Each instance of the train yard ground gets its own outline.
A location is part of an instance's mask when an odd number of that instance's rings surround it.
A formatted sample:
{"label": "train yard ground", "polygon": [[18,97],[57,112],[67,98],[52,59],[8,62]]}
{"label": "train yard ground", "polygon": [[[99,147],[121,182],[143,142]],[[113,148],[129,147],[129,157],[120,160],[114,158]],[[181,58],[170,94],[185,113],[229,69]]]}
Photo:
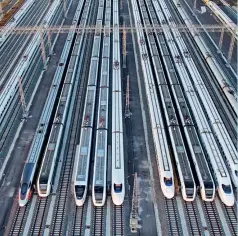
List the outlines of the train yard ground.
{"label": "train yard ground", "polygon": [[[237,190],[234,186],[235,205],[231,207],[225,206],[217,194],[213,202],[203,202],[198,191],[194,202],[185,202],[182,196],[178,173],[175,161],[172,157],[172,164],[174,169],[176,193],[173,199],[166,199],[161,191],[160,177],[153,138],[152,125],[144,80],[137,34],[135,30],[126,32],[126,64],[121,62],[123,133],[125,177],[125,198],[122,206],[114,205],[110,191],[108,190],[106,204],[102,207],[94,207],[92,200],[92,188],[91,184],[83,207],[76,206],[73,194],[72,180],[76,147],[80,139],[80,125],[82,120],[92,49],[94,32],[84,34],[85,40],[82,47],[78,75],[79,80],[74,88],[72,97],[76,98],[70,103],[69,114],[61,144],[62,145],[54,177],[52,192],[48,198],[40,198],[35,190],[31,199],[24,207],[18,207],[18,198],[19,186],[24,166],[46,102],[56,70],[60,63],[62,53],[67,37],[67,33],[58,34],[55,43],[52,54],[48,58],[47,66],[35,72],[33,81],[30,86],[26,97],[28,112],[28,118],[22,120],[22,112],[20,102],[20,97],[17,107],[18,111],[14,119],[11,123],[10,131],[4,141],[0,153],[0,203],[1,207],[0,216],[0,235],[107,235],[146,235],[232,235],[237,235]],[[119,0],[120,25],[135,25],[132,2],[128,0]],[[133,204],[134,173],[138,175],[138,194],[136,204],[138,219],[137,233],[131,233],[130,223],[130,216]],[[197,18],[204,24],[217,24],[217,22],[209,12],[193,16],[188,6],[193,7],[192,3],[185,0],[180,0],[181,5],[197,25]],[[237,136],[235,131],[236,117],[230,109],[220,109],[223,119],[230,119],[226,124],[233,141],[237,143]],[[67,16],[60,19],[59,24],[70,25],[73,20],[79,0],[66,0]],[[230,44],[230,35],[226,32],[222,49],[224,58],[217,54],[221,63],[225,64]],[[99,1],[95,1],[98,3],[90,5],[90,15],[87,25],[95,25]],[[232,70],[237,74],[237,43],[236,41],[231,61]],[[218,33],[210,33],[215,43],[208,42],[215,52],[217,50],[214,45],[218,45],[220,37]],[[237,77],[235,80],[231,69],[222,67],[229,74],[233,85],[237,85]],[[129,80],[129,117],[126,117],[126,99],[128,95],[128,78]],[[213,86],[211,94],[217,94],[222,93],[218,86]],[[121,59],[123,52],[123,33],[120,31],[121,51]],[[93,167],[93,158],[90,162],[90,178],[92,183]],[[113,58],[111,58],[110,71],[110,79],[112,79],[113,63]],[[222,102],[216,101],[216,106],[227,104],[228,102]],[[86,0],[80,0],[84,2],[83,9],[87,7]],[[172,147],[170,142],[169,149],[172,153]],[[111,136],[108,142],[111,147]],[[220,100],[225,99],[223,93]],[[112,106],[111,97],[108,102]],[[14,110],[15,106],[8,108]]]}

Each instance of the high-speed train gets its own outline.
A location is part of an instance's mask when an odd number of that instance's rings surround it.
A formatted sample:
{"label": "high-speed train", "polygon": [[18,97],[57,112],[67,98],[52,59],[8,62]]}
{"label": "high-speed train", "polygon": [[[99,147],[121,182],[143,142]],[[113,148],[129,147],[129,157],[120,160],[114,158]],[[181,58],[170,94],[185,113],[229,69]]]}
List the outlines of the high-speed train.
{"label": "high-speed train", "polygon": [[[106,187],[107,179],[106,180],[107,172],[107,152],[108,144],[107,146],[108,134],[108,110],[109,88],[109,79],[110,45],[110,35],[105,32],[103,38],[102,61],[101,67],[100,86],[100,91],[98,107],[97,129],[96,134],[96,145],[94,159],[93,186],[92,184],[92,201],[95,206],[102,206],[105,204],[107,191]],[[109,30],[108,27],[110,27],[111,9],[111,5],[109,0],[107,0],[106,4],[105,13],[105,25],[104,27],[105,31]]]}
{"label": "high-speed train", "polygon": [[[162,59],[168,76],[168,80],[172,89],[172,93],[174,96],[175,102],[177,106],[179,113],[180,120],[182,121],[182,125],[186,138],[190,152],[196,171],[199,180],[201,197],[205,201],[213,201],[215,194],[215,185],[207,163],[205,155],[197,134],[193,121],[180,85],[172,60],[171,56],[168,54],[168,50],[164,36],[161,32],[160,34],[155,34],[158,44],[160,50],[162,55]],[[157,17],[153,17],[151,13],[150,15],[154,25],[159,24]],[[165,96],[165,100],[171,99],[167,96]]]}
{"label": "high-speed train", "polygon": [[[35,179],[35,174],[37,169],[37,165],[39,160],[42,149],[43,144],[47,133],[48,126],[52,112],[54,107],[58,92],[60,83],[62,78],[66,63],[67,58],[69,54],[70,45],[72,44],[72,38],[73,40],[72,33],[73,32],[69,33],[60,60],[64,66],[59,65],[56,70],[56,71],[44,108],[33,140],[31,146],[24,169],[22,175],[20,183],[19,192],[19,205],[22,206],[26,205],[31,196],[32,191]],[[78,16],[78,12],[74,18],[77,23]]]}
{"label": "high-speed train", "polygon": [[[111,192],[112,200],[115,205],[121,205],[124,201],[125,194],[124,163],[123,125],[122,118],[122,91],[121,86],[122,80],[121,75],[120,52],[120,42],[119,29],[114,28],[113,37],[113,51],[112,55],[113,59],[112,84],[112,179]],[[119,2],[118,0],[113,0],[113,26],[118,27],[119,25],[119,12],[118,8]]]}
{"label": "high-speed train", "polygon": [[[172,31],[172,33],[176,39],[178,47],[184,62],[189,70],[190,75],[193,82],[207,114],[213,131],[215,133],[225,155],[226,160],[232,181],[237,188],[238,185],[238,157],[237,150],[223,121],[207,88],[203,81],[203,76],[202,76],[193,59],[188,53],[186,54],[183,52],[189,52],[188,48],[186,44],[179,31],[176,29]],[[165,13],[165,17],[171,26],[176,26],[175,22],[172,17],[172,16],[165,3],[164,0],[162,0],[158,3],[161,4],[162,8]]]}
{"label": "high-speed train", "polygon": [[[92,137],[94,118],[96,99],[97,85],[99,78],[98,72],[99,64],[99,60],[101,40],[101,32],[98,34],[95,33],[91,58],[89,74],[87,86],[83,116],[81,127],[80,142],[79,140],[78,150],[75,156],[75,168],[74,173],[72,177],[72,189],[75,201],[77,206],[82,206],[84,203],[87,195],[88,183],[89,170],[91,153]],[[103,7],[100,2],[97,17],[97,21],[96,23],[98,27],[102,27]]]}
{"label": "high-speed train", "polygon": [[[156,94],[156,89],[154,81],[150,62],[148,59],[148,53],[143,32],[139,27],[136,32],[137,32],[138,44],[139,46],[142,65],[142,69],[143,73],[147,99],[150,116],[151,123],[152,127],[152,131],[158,166],[159,173],[160,177],[160,182],[161,188],[163,193],[166,198],[173,198],[175,193],[174,178],[172,165],[169,152],[167,138],[165,133],[164,126],[161,114],[161,110],[159,106],[158,98]],[[136,2],[133,0],[132,2],[133,10],[135,21],[136,26],[141,26],[141,21],[138,8]]]}
{"label": "high-speed train", "polygon": [[[40,197],[47,197],[50,193],[52,185],[53,179],[53,175],[61,146],[61,142],[68,116],[68,112],[70,104],[72,98],[71,96],[75,82],[76,78],[76,73],[78,69],[77,65],[79,60],[81,50],[83,41],[83,34],[77,34],[76,41],[80,43],[74,45],[72,53],[70,59],[68,68],[66,74],[59,101],[54,118],[50,133],[48,142],[45,150],[43,159],[39,174],[37,180],[37,187],[38,193]],[[79,8],[81,12],[83,4],[83,1],[80,1]]]}
{"label": "high-speed train", "polygon": [[[152,59],[152,64],[155,72],[156,78],[155,76],[157,82],[160,99],[162,103],[163,110],[165,114],[166,124],[168,128],[171,140],[174,155],[179,175],[183,199],[186,201],[193,201],[195,197],[196,193],[196,187],[193,176],[188,157],[184,142],[182,136],[181,132],[181,128],[178,122],[173,103],[170,94],[166,79],[161,62],[160,56],[157,49],[155,39],[153,34],[148,34],[147,32],[147,37],[148,41],[149,49]],[[144,20],[144,24],[150,24],[148,13],[144,11],[142,14]],[[141,9],[146,6],[142,2],[140,5]]]}
{"label": "high-speed train", "polygon": [[[179,54],[178,48],[177,48],[180,42],[178,39],[182,39],[178,36],[180,32],[175,32],[176,34],[175,40],[174,40],[170,31],[164,31],[165,38],[168,43],[169,48],[176,68],[181,79],[181,83],[184,89],[187,98],[189,102],[192,113],[197,125],[198,132],[201,139],[202,143],[205,148],[209,163],[210,163],[213,170],[214,177],[217,187],[219,195],[224,204],[228,206],[234,205],[234,196],[231,183],[230,177],[227,169],[223,160],[222,155],[219,149],[218,145],[215,140],[215,136],[213,132],[210,127],[205,114],[192,83],[191,83],[189,74],[184,64],[182,63],[178,63],[176,59]],[[156,13],[160,21],[164,19],[160,12],[159,5],[153,1],[153,5],[155,6]],[[167,9],[165,6],[163,10]],[[172,19],[170,16],[170,23]],[[177,44],[175,43],[177,40]]]}

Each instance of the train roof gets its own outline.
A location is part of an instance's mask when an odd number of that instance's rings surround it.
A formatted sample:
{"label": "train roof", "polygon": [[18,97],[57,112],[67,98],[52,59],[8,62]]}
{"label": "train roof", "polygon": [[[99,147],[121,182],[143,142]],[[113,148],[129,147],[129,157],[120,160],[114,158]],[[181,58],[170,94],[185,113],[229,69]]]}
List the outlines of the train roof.
{"label": "train roof", "polygon": [[22,180],[21,182],[24,183],[29,183],[31,179],[31,176],[35,166],[35,163],[26,163],[23,171]]}

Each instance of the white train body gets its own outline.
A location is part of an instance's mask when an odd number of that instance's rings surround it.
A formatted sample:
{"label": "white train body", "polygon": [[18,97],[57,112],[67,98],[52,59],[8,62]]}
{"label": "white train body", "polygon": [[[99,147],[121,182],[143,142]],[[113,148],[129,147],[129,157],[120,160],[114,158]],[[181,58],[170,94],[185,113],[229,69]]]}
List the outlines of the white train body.
{"label": "white train body", "polygon": [[[192,111],[197,124],[198,130],[204,146],[208,155],[214,175],[218,188],[218,192],[221,199],[226,205],[230,206],[234,204],[234,196],[230,179],[228,172],[217,144],[213,132],[210,128],[206,117],[197,95],[190,80],[189,76],[184,64],[179,62],[178,57],[180,54],[177,47],[181,48],[181,43],[183,43],[183,53],[186,49],[182,39],[179,32],[175,28],[172,33],[174,34],[174,39],[169,31],[164,31],[164,34],[174,61],[177,70],[180,77],[184,79],[181,80],[183,86]],[[162,7],[166,17],[169,23],[174,27],[173,19],[169,12],[167,7],[163,0],[161,0],[160,3]],[[165,22],[165,19],[160,9],[158,1],[152,0],[153,4],[160,22]],[[187,65],[191,72],[191,77],[195,80],[201,76],[196,74],[197,77],[194,76],[193,71],[195,70],[194,66],[188,64],[192,61],[190,57],[188,59],[183,55],[184,61],[188,63]],[[223,183],[228,189],[231,188],[230,193],[225,193],[221,188]],[[224,173],[221,176],[220,173]],[[175,42],[176,39],[177,45]],[[199,86],[196,87],[199,89]]]}
{"label": "white train body", "polygon": [[92,132],[92,128],[90,127],[86,127],[81,129],[80,143],[78,152],[76,152],[76,158],[75,156],[76,165],[76,169],[73,183],[74,187],[74,191],[73,192],[75,200],[77,206],[81,206],[84,204],[87,194],[88,182],[89,166],[90,162],[91,146]]}
{"label": "white train body", "polygon": [[116,29],[116,27],[119,27],[119,12],[118,8],[119,2],[118,0],[114,0],[112,3],[113,9],[113,27],[115,27],[113,33],[113,51],[112,55],[113,59],[112,85],[112,181],[111,190],[112,200],[115,205],[120,205],[124,202],[125,192],[124,159],[124,142],[123,138],[122,105],[121,74],[120,51],[120,42],[119,29]]}
{"label": "white train body", "polygon": [[[153,76],[150,63],[148,57],[148,52],[145,44],[144,33],[139,27],[136,32],[137,32],[138,44],[139,46],[142,65],[142,71],[143,71],[145,87],[150,117],[151,124],[155,150],[157,161],[160,178],[160,182],[161,188],[163,193],[166,198],[173,198],[175,193],[174,181],[173,170],[166,136],[165,131],[158,100],[156,93],[156,88],[153,80]],[[135,21],[136,27],[141,26],[141,22],[137,5],[134,0],[132,2],[133,10]]]}

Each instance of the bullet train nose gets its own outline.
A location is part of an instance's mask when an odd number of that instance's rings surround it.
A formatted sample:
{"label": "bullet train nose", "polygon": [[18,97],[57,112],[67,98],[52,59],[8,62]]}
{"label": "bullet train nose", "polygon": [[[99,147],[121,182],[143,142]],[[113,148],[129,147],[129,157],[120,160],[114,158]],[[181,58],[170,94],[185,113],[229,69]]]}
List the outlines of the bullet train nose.
{"label": "bullet train nose", "polygon": [[28,199],[26,195],[24,196],[21,195],[19,199],[19,206],[22,207],[26,205],[28,201]]}
{"label": "bullet train nose", "polygon": [[227,206],[233,206],[235,202],[234,196],[228,195],[227,195],[221,199],[223,203]]}
{"label": "bullet train nose", "polygon": [[124,194],[116,194],[114,191],[113,196],[112,200],[113,198],[113,203],[116,205],[122,205],[124,201]]}
{"label": "bullet train nose", "polygon": [[172,187],[166,187],[163,189],[162,190],[165,197],[169,199],[173,198],[175,193],[174,188],[174,186],[170,186]]}

